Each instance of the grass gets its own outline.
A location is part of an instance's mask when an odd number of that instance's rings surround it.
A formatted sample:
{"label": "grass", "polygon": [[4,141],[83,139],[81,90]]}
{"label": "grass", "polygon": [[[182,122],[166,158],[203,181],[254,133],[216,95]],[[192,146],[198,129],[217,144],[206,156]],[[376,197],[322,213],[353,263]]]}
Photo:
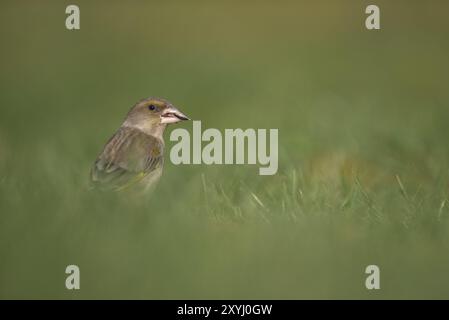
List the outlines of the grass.
{"label": "grass", "polygon": [[[267,2],[256,4],[134,4],[125,7],[117,1],[107,5],[81,1],[81,31],[71,32],[64,29],[64,4],[34,4],[4,3],[0,15],[1,62],[0,132],[0,298],[136,298],[143,299],[250,298],[254,299],[349,298],[447,298],[449,290],[449,207],[448,203],[449,153],[447,145],[449,114],[447,20],[442,18],[449,7],[438,0],[423,4],[404,2],[381,2],[382,30],[373,33],[363,29],[363,6],[325,1],[318,4],[286,2],[283,7]],[[259,176],[257,166],[172,165],[168,160],[162,179],[155,193],[140,201],[121,194],[100,194],[86,190],[89,168],[105,141],[119,125],[129,107],[140,98],[152,95],[165,97],[206,128],[279,128],[279,170],[276,176]],[[75,292],[64,289],[66,265],[75,264],[81,268],[81,290]],[[365,267],[371,263],[381,267],[381,291],[368,291],[365,287]],[[191,131],[191,123],[180,125]]]}

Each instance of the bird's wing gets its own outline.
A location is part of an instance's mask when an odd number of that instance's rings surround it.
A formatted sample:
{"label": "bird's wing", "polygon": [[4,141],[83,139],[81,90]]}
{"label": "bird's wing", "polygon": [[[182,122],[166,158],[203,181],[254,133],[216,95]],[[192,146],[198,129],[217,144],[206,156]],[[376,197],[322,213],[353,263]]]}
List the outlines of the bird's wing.
{"label": "bird's wing", "polygon": [[121,127],[107,143],[103,151],[97,159],[92,169],[91,176],[91,180],[94,184],[103,188],[119,190],[132,185],[139,181],[155,170],[159,168],[163,165],[163,142],[158,138],[148,135],[137,129],[126,127]]}

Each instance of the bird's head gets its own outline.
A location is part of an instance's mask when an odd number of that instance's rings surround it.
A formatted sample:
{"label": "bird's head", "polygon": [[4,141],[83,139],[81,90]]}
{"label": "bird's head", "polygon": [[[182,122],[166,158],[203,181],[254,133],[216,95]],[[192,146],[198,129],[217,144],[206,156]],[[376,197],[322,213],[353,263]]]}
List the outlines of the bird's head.
{"label": "bird's head", "polygon": [[125,125],[138,128],[150,134],[156,134],[155,130],[159,131],[164,129],[167,124],[175,123],[184,120],[188,120],[190,119],[171,103],[164,99],[151,97],[140,101],[130,110],[125,121]]}

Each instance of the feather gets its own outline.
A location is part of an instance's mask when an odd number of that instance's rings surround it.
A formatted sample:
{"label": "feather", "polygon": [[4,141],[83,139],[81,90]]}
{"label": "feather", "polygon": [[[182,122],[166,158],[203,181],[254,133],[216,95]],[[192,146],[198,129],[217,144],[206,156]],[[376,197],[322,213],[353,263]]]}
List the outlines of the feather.
{"label": "feather", "polygon": [[147,134],[136,128],[126,127],[122,126],[111,138],[107,143],[95,162],[91,172],[91,180],[94,185],[102,189],[123,190],[144,181],[152,182],[156,179],[148,179],[154,175],[160,175],[163,165],[163,152],[164,144],[162,140],[153,136]]}

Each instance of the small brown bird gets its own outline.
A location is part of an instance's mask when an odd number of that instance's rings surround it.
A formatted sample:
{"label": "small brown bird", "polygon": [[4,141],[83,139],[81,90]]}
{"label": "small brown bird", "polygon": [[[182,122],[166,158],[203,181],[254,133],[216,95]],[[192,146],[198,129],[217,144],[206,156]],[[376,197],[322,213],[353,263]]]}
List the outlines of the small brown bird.
{"label": "small brown bird", "polygon": [[162,174],[164,145],[163,134],[167,124],[174,123],[190,119],[165,99],[151,97],[140,101],[132,107],[122,125],[107,143],[95,162],[91,172],[91,181],[93,185],[102,189],[116,190],[117,191],[136,187],[143,191],[147,190],[157,182]]}

